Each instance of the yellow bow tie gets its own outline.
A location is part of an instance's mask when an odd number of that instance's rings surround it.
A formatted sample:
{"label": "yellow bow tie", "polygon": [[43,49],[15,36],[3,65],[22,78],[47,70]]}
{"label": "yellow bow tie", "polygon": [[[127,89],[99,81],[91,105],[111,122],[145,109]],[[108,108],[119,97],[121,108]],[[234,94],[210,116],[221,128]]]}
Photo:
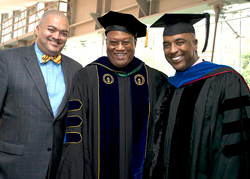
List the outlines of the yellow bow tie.
{"label": "yellow bow tie", "polygon": [[51,60],[53,60],[56,64],[60,64],[61,60],[61,55],[60,54],[56,56],[52,56],[44,55],[42,57],[42,64],[44,64]]}

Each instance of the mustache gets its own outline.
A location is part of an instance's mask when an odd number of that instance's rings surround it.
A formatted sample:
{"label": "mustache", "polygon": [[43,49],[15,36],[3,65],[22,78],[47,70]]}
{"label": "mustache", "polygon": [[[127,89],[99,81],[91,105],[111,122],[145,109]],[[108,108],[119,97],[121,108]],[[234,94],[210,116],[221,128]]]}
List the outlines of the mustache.
{"label": "mustache", "polygon": [[56,39],[52,37],[49,37],[48,40],[54,42],[58,44],[62,44],[61,40],[60,39]]}

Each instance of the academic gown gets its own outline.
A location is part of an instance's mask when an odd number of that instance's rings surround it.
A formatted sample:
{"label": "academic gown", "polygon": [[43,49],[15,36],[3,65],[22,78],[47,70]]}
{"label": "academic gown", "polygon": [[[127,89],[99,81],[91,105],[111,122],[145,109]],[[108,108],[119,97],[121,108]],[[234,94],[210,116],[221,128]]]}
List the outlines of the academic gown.
{"label": "academic gown", "polygon": [[229,67],[218,65],[208,62],[203,62],[192,67],[184,72],[177,72],[174,77],[169,77],[169,83],[165,85],[162,90],[154,112],[154,119],[149,129],[150,133],[144,171],[144,178],[159,179],[175,179],[179,178],[184,179],[245,179],[250,178],[249,156],[250,148],[250,113],[249,90],[244,80],[236,71]]}
{"label": "academic gown", "polygon": [[163,84],[167,83],[167,76],[161,72],[151,68],[135,57],[127,67],[123,68],[115,68],[109,61],[107,57],[101,57],[78,72],[75,77],[70,97],[68,108],[67,125],[62,160],[59,169],[58,178],[70,178],[74,179],[83,178],[92,178],[111,179],[142,178],[143,165],[145,161],[146,145],[148,133],[148,122],[151,115],[151,110],[155,103]]}

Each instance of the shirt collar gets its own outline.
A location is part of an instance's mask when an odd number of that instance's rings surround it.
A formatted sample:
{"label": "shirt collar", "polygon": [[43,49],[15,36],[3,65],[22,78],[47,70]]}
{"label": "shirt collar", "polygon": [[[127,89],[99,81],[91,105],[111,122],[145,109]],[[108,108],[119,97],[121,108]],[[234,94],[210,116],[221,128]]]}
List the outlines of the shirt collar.
{"label": "shirt collar", "polygon": [[43,52],[41,52],[41,51],[38,47],[36,42],[35,41],[35,46],[34,46],[36,54],[37,54],[39,64],[40,63],[42,63],[42,60]]}
{"label": "shirt collar", "polygon": [[204,61],[200,58],[191,66],[198,65],[196,64],[200,63]]}

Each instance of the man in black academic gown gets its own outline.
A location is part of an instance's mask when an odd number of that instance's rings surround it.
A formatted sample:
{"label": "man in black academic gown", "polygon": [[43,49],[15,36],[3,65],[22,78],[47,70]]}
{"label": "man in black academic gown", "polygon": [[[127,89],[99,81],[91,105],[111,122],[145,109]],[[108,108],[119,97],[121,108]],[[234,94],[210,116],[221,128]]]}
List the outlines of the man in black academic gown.
{"label": "man in black academic gown", "polygon": [[214,64],[200,59],[197,53],[197,41],[193,24],[204,18],[207,18],[207,29],[205,45],[203,51],[205,51],[207,43],[209,31],[209,14],[165,14],[150,27],[165,27],[163,35],[163,46],[166,59],[172,65],[176,72],[175,76],[167,78],[169,83],[162,90],[156,105],[155,115],[150,127],[150,133],[144,171],[144,178],[163,179],[243,179],[250,178],[249,158],[250,144],[250,113],[249,90],[242,76],[233,69],[227,66]]}
{"label": "man in black academic gown", "polygon": [[144,62],[134,56],[137,38],[146,36],[146,26],[131,15],[111,11],[97,19],[105,29],[107,50],[107,56],[101,57],[78,72],[74,80],[69,103],[63,158],[59,167],[58,178],[69,178],[76,179],[80,178],[103,179],[135,178],[138,179],[142,178],[142,173],[145,160],[146,144],[148,133],[148,122],[151,115],[151,112],[162,85],[167,82],[167,76],[160,72],[147,66]]}

